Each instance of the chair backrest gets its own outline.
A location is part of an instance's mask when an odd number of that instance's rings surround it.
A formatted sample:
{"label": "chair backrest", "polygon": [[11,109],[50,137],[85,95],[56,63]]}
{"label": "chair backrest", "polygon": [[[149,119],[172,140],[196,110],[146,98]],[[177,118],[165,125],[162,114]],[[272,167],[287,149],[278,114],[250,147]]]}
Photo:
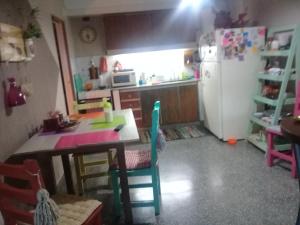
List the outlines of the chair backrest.
{"label": "chair backrest", "polygon": [[76,93],[83,91],[83,82],[81,77],[80,74],[75,74],[74,76],[74,80],[76,91]]}
{"label": "chair backrest", "polygon": [[299,116],[300,114],[300,80],[298,80],[296,84],[296,96],[294,110],[294,116]]}
{"label": "chair backrest", "polygon": [[[44,183],[41,175],[39,167],[36,161],[32,160],[27,160],[21,165],[15,165],[0,163],[0,177],[4,178],[0,181],[0,210],[3,216],[6,225],[16,224],[17,221],[29,224],[34,224],[34,216],[32,211],[27,210],[20,206],[28,205],[33,207],[37,204],[37,200],[36,195],[38,190],[44,187]],[[26,188],[20,188],[4,183],[5,178],[11,178],[15,180],[20,180],[24,181],[28,184]]]}
{"label": "chair backrest", "polygon": [[156,164],[157,160],[157,136],[159,128],[159,124],[160,106],[160,101],[156,101],[154,104],[153,110],[152,113],[152,119],[151,136],[151,164],[154,165]]}

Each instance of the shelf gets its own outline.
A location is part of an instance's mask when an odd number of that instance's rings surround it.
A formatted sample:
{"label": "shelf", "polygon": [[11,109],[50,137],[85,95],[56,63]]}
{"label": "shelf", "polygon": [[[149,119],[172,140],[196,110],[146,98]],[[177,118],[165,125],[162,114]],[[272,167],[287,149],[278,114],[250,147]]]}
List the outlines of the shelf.
{"label": "shelf", "polygon": [[279,151],[286,151],[291,149],[291,144],[282,144],[278,145],[280,144],[276,145],[275,144],[274,148]]}
{"label": "shelf", "polygon": [[[258,79],[271,81],[275,81],[282,82],[284,78],[284,75],[275,75],[263,73],[258,73],[257,76]],[[290,78],[290,80],[295,81],[296,79],[296,75],[294,74],[292,74]]]}
{"label": "shelf", "polygon": [[[266,152],[267,150],[267,143],[263,141],[259,141],[259,134],[252,134],[247,138],[248,142],[249,142],[254,145],[258,148]],[[283,144],[279,145],[276,145],[274,146],[276,150],[280,151],[284,151],[289,150],[291,149],[291,145],[289,144]]]}
{"label": "shelf", "polygon": [[258,148],[265,152],[266,152],[267,148],[267,146],[266,142],[257,140],[259,139],[259,134],[251,134],[248,138],[247,140],[252,144],[256,146]]}
{"label": "shelf", "polygon": [[[257,102],[265,104],[272,106],[277,106],[278,101],[277,99],[273,100],[274,99],[269,99],[269,98],[257,95],[257,96],[254,97],[254,100]],[[294,104],[295,100],[295,98],[288,98],[284,101],[284,105],[289,105]]]}
{"label": "shelf", "polygon": [[271,51],[261,51],[260,54],[261,56],[266,57],[278,57],[280,56],[285,57],[289,56],[289,52],[291,51],[287,50],[273,50],[275,51],[269,50]]}
{"label": "shelf", "polygon": [[277,104],[277,100],[269,99],[269,98],[257,95],[257,96],[254,97],[254,100],[260,103],[266,104],[272,106],[274,106],[274,108]]}
{"label": "shelf", "polygon": [[268,128],[271,124],[260,119],[254,116],[253,115],[250,119],[252,122],[266,128],[267,126]]}
{"label": "shelf", "polygon": [[284,101],[284,105],[290,105],[295,103],[295,98],[288,98]]}

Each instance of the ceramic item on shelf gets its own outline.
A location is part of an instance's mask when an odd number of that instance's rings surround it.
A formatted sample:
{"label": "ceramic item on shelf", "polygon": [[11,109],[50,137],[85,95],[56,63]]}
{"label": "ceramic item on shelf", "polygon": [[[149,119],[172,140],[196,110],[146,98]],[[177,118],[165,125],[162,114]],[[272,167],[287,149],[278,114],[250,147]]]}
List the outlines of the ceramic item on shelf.
{"label": "ceramic item on shelf", "polygon": [[273,40],[271,43],[271,50],[278,50],[279,48],[279,41],[277,40]]}
{"label": "ceramic item on shelf", "polygon": [[27,38],[29,39],[25,39],[25,46],[27,59],[31,59],[35,56],[34,43],[32,38]]}
{"label": "ceramic item on shelf", "polygon": [[290,43],[291,38],[291,34],[288,32],[284,32],[286,33],[281,33],[277,34],[277,38],[279,43],[279,47],[284,47],[289,45]]}
{"label": "ceramic item on shelf", "polygon": [[21,85],[21,90],[23,94],[24,92],[24,95],[28,97],[32,95],[33,93],[33,86],[32,82],[26,82]]}
{"label": "ceramic item on shelf", "polygon": [[7,95],[7,100],[8,106],[12,107],[22,105],[26,103],[26,98],[24,94],[21,90],[21,87],[16,85],[16,81],[15,78],[10,78],[8,79],[9,83],[9,89]]}

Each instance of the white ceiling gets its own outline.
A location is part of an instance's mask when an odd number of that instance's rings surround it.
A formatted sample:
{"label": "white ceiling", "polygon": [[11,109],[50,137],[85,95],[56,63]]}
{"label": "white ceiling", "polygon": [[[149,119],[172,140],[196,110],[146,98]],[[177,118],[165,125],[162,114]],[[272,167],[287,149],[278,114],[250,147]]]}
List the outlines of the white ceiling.
{"label": "white ceiling", "polygon": [[74,16],[95,15],[112,13],[123,12],[143,11],[150,10],[165,9],[178,7],[180,0],[64,0],[66,13],[67,16]]}

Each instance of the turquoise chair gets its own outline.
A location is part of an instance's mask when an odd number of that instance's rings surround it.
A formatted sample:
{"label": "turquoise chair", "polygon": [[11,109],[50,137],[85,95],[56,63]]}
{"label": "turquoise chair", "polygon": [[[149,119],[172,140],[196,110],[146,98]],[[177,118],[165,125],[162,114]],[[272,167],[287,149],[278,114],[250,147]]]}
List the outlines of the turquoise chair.
{"label": "turquoise chair", "polygon": [[[153,190],[153,200],[145,201],[132,201],[131,204],[132,207],[148,207],[153,206],[155,209],[155,215],[160,215],[160,181],[158,164],[156,144],[157,140],[157,136],[159,128],[159,124],[160,102],[156,101],[152,113],[151,143],[151,150],[125,150],[125,154],[127,171],[128,177],[147,176],[151,176],[151,182],[149,183],[133,184],[128,186],[130,189],[141,188],[147,188],[151,187]],[[121,214],[121,208],[122,206],[121,201],[119,179],[119,171],[115,162],[111,167],[111,174],[112,182],[114,197],[114,203],[115,215],[119,217]]]}

